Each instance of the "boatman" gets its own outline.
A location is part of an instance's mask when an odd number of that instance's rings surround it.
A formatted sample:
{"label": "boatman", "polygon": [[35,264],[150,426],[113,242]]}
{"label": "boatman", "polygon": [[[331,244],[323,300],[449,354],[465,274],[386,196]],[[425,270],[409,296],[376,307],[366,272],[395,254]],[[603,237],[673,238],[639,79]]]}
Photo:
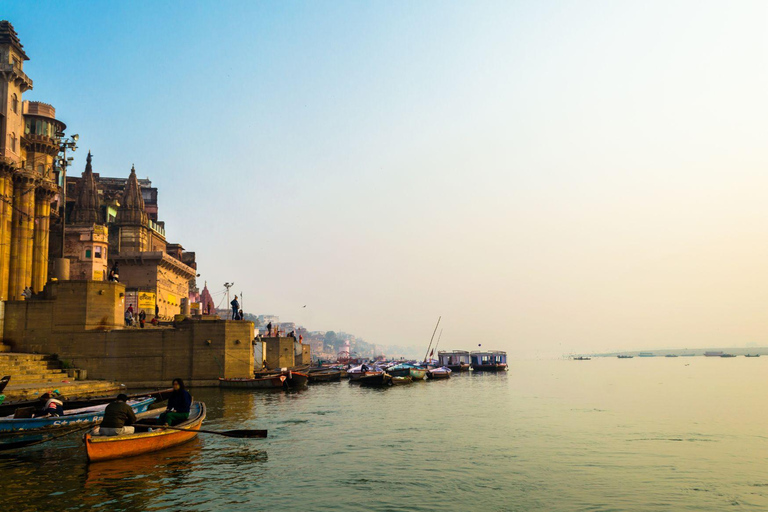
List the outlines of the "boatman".
{"label": "boatman", "polygon": [[173,426],[186,420],[189,416],[192,400],[190,393],[185,389],[183,381],[178,378],[172,381],[173,391],[169,397],[166,411],[160,415],[160,423],[166,425]]}
{"label": "boatman", "polygon": [[133,426],[137,420],[134,411],[127,403],[128,397],[124,394],[119,394],[114,401],[106,407],[104,417],[99,430],[98,435],[107,436],[112,436],[128,434],[132,434],[136,431]]}
{"label": "boatman", "polygon": [[240,308],[237,295],[235,295],[234,299],[230,304],[232,308],[232,319],[237,321]]}

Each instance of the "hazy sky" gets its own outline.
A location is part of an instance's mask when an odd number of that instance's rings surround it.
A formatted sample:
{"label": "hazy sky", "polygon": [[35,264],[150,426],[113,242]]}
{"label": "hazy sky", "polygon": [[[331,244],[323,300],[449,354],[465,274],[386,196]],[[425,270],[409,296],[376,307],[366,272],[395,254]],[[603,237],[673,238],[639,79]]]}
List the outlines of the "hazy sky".
{"label": "hazy sky", "polygon": [[444,316],[443,348],[493,347],[526,354],[637,348],[768,345],[768,13],[768,2],[555,2],[402,1],[356,2],[2,2],[0,17],[12,21],[31,59],[24,68],[36,85],[24,98],[51,102],[71,132],[82,136],[74,170],[81,173],[88,148],[94,152],[94,170],[106,176],[127,176],[132,163],[160,189],[159,206],[170,239],[197,253],[198,269],[214,293],[228,280],[245,294],[245,310],[302,322],[310,329],[351,331],[375,343],[426,346],[438,315]]}

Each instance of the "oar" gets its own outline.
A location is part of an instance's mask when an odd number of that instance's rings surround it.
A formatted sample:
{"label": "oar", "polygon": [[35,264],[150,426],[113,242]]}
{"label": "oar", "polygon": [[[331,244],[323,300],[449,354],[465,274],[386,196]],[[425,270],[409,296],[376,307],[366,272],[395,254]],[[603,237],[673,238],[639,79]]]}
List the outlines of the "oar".
{"label": "oar", "polygon": [[166,426],[161,426],[156,428],[158,428],[182,431],[195,432],[219,435],[236,438],[267,438],[268,430],[247,430],[249,429],[241,430],[218,431],[202,430],[197,430]]}

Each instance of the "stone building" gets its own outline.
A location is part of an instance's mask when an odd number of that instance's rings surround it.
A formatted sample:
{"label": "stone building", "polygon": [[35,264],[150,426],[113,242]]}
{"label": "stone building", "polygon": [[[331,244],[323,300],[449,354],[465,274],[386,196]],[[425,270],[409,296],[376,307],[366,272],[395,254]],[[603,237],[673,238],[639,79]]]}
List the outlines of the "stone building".
{"label": "stone building", "polygon": [[22,102],[22,94],[33,88],[33,82],[23,71],[23,63],[29,60],[12,25],[6,21],[0,21],[0,199],[0,300],[22,300],[24,290],[28,288],[40,293],[48,280],[48,268],[51,203],[59,188],[54,163],[59,150],[59,137],[65,128],[65,124],[55,119],[55,110],[51,105],[35,102]]}

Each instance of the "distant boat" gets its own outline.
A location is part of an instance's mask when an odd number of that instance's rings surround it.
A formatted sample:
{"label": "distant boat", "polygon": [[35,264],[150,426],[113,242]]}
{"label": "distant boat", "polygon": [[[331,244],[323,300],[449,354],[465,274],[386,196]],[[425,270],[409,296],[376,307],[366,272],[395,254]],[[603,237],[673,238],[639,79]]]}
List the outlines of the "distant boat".
{"label": "distant boat", "polygon": [[674,358],[678,357],[678,355],[672,354],[668,354],[664,357],[670,358]]}
{"label": "distant boat", "polygon": [[590,357],[578,356],[580,357],[576,357],[572,358],[573,360],[582,361],[591,360],[591,358]]}
{"label": "distant boat", "polygon": [[618,355],[617,357],[620,359],[630,359],[634,357],[635,356],[629,355]]}
{"label": "distant boat", "polygon": [[650,352],[641,352],[637,355],[640,357],[656,357],[656,355],[654,353]]}
{"label": "distant boat", "polygon": [[689,353],[685,354],[681,354],[680,357],[695,357],[696,354],[692,353]]}
{"label": "distant boat", "polygon": [[760,354],[746,354],[745,357],[749,357],[751,358],[756,357],[760,357]]}
{"label": "distant boat", "polygon": [[720,357],[724,355],[724,352],[722,351],[708,351],[703,354],[707,357]]}
{"label": "distant boat", "polygon": [[719,357],[724,358],[733,358],[737,356],[733,354],[732,354],[723,354]]}

